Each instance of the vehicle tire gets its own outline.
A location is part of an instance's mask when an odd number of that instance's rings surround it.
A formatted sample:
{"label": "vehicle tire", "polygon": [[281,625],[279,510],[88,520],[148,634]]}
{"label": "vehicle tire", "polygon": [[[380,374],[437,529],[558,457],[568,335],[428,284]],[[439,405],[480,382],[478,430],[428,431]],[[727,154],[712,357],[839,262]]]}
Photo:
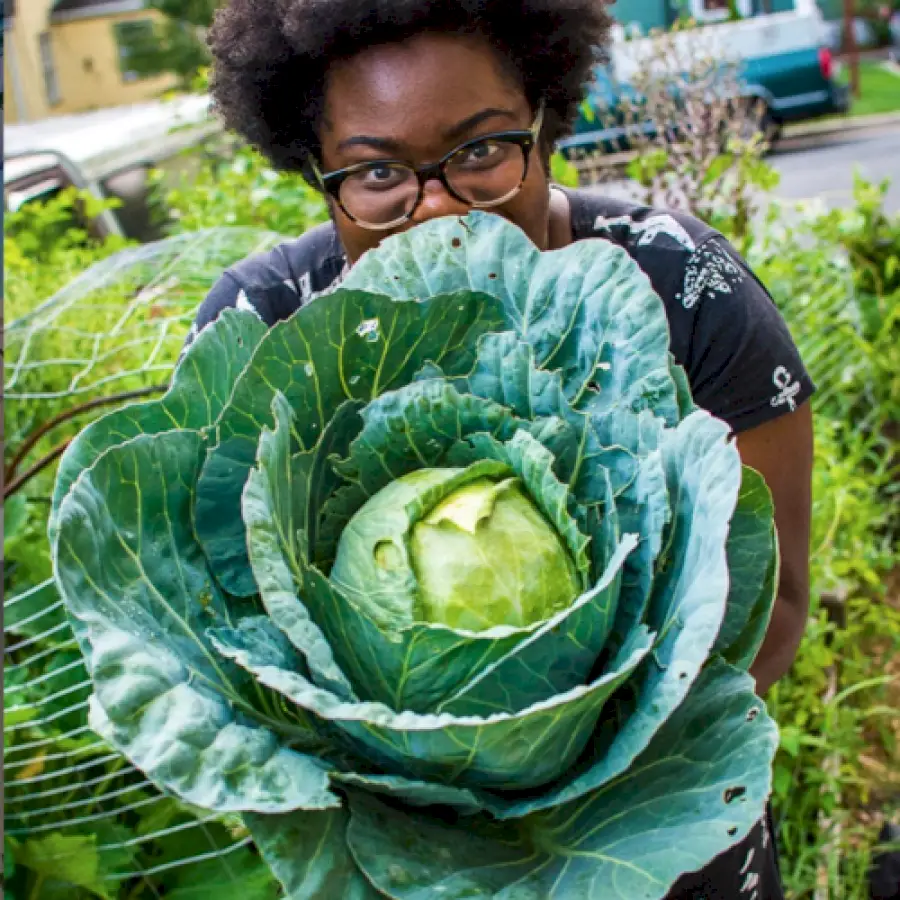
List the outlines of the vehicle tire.
{"label": "vehicle tire", "polygon": [[782,134],[782,124],[775,119],[763,98],[751,97],[746,99],[743,108],[739,112],[742,116],[737,136],[744,140],[748,140],[756,134],[761,134],[766,142],[766,154],[770,153]]}

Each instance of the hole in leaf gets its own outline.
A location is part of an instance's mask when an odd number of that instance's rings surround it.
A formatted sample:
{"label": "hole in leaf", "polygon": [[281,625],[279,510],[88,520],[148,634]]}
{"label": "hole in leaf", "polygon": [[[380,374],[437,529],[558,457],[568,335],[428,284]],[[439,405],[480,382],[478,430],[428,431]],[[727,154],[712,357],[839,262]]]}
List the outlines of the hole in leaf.
{"label": "hole in leaf", "polygon": [[451,242],[452,248],[456,249],[460,247],[462,242],[459,238],[453,238]]}
{"label": "hole in leaf", "polygon": [[403,555],[400,549],[390,540],[384,540],[377,543],[374,548],[374,555],[377,565],[384,570],[391,571],[397,570],[403,566]]}
{"label": "hole in leaf", "polygon": [[743,797],[746,793],[746,788],[743,786],[737,786],[725,790],[723,797],[725,803],[729,804]]}
{"label": "hole in leaf", "polygon": [[752,707],[748,712],[746,716],[746,721],[750,722],[756,719],[760,712],[760,708]]}
{"label": "hole in leaf", "polygon": [[597,381],[592,380],[587,383],[587,389],[595,393],[600,393],[600,386]]}

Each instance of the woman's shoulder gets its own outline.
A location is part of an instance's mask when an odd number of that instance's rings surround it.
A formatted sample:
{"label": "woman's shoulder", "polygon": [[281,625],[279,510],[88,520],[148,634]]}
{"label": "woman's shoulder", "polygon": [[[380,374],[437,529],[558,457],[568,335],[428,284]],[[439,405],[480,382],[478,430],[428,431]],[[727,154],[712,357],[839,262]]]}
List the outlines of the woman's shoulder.
{"label": "woman's shoulder", "polygon": [[346,272],[346,260],[332,222],[326,222],[311,229],[298,238],[282,242],[269,250],[252,255],[227,268],[209,292],[198,310],[191,336],[216,319],[225,308],[249,309],[255,312],[270,326],[288,317],[299,308],[340,280]]}

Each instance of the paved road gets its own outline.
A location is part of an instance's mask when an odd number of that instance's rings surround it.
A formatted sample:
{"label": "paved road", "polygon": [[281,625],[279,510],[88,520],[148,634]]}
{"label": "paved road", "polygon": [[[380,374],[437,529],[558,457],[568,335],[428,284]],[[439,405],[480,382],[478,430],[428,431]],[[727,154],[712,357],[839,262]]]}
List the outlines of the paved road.
{"label": "paved road", "polygon": [[[768,161],[782,176],[777,195],[788,201],[815,198],[819,198],[831,207],[848,206],[852,203],[853,172],[856,167],[863,176],[876,183],[888,177],[892,183],[886,204],[887,211],[900,215],[900,123],[837,134],[820,135],[786,139],[779,143]],[[627,181],[614,180],[594,187],[605,194],[629,198],[633,193]]]}
{"label": "paved road", "polygon": [[900,214],[900,124],[859,131],[850,131],[843,135],[832,135],[786,141],[780,144],[768,161],[782,174],[781,185],[777,193],[786,199],[821,198],[832,207],[850,205],[852,198],[853,171],[857,166],[863,176],[876,182],[889,177],[893,182],[888,198],[887,209]]}

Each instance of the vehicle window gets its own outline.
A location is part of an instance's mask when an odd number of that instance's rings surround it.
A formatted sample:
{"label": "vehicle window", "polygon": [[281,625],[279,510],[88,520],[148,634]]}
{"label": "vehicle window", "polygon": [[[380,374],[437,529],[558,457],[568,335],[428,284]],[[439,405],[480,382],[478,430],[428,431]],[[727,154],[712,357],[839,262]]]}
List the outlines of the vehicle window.
{"label": "vehicle window", "polygon": [[119,67],[123,82],[132,82],[147,76],[141,72],[139,62],[145,51],[153,47],[155,41],[154,26],[152,19],[141,19],[116,23],[113,27],[119,55]]}

